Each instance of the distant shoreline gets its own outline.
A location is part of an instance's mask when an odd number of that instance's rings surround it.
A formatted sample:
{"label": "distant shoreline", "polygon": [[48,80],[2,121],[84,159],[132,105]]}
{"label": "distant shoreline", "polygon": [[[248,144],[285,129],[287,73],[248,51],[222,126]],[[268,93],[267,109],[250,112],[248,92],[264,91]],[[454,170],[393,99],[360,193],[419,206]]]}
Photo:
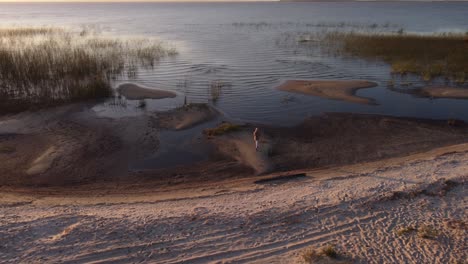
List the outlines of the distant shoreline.
{"label": "distant shoreline", "polygon": [[452,3],[450,2],[459,3],[465,2],[468,3],[468,0],[454,0],[446,1],[442,0],[438,1],[424,0],[394,0],[396,1],[388,0],[251,0],[242,0],[236,1],[232,0],[228,1],[218,1],[214,0],[200,1],[140,1],[133,2],[127,1],[90,1],[92,0],[84,1],[76,1],[73,0],[69,1],[64,1],[60,2],[50,1],[33,2],[29,1],[4,1],[0,2],[0,6],[2,4],[146,4],[150,3],[155,4],[165,4],[169,3],[174,4],[195,3],[261,3],[282,2],[289,3],[293,2],[300,3],[340,3],[338,2],[347,3],[353,2],[360,3],[366,3],[370,2],[387,3],[393,2],[404,3]]}

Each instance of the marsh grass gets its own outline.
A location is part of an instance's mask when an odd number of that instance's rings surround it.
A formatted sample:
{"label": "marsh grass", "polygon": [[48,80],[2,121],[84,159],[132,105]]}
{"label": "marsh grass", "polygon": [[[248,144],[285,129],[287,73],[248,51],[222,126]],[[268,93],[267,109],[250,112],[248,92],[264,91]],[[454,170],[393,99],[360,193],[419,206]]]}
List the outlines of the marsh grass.
{"label": "marsh grass", "polygon": [[220,80],[215,80],[211,82],[209,86],[210,97],[211,101],[216,102],[218,101],[222,93],[223,88],[229,87],[232,86],[228,83]]}
{"label": "marsh grass", "polygon": [[108,96],[112,93],[110,81],[124,74],[133,75],[141,67],[153,67],[160,58],[177,54],[175,49],[167,47],[159,41],[146,38],[121,38],[111,37],[88,31],[76,32],[60,28],[36,27],[25,27],[23,28],[0,28],[0,112],[11,112],[20,111],[31,108],[54,105],[62,103],[93,98],[100,98]]}
{"label": "marsh grass", "polygon": [[466,82],[468,77],[468,34],[454,34],[450,33],[427,35],[408,34],[403,31],[390,34],[388,33],[368,33],[346,32],[327,32],[323,38],[322,44],[331,46],[333,51],[340,54],[362,57],[368,59],[380,59],[390,64],[394,73],[401,74],[415,74],[427,81],[437,77],[442,77],[460,83]]}

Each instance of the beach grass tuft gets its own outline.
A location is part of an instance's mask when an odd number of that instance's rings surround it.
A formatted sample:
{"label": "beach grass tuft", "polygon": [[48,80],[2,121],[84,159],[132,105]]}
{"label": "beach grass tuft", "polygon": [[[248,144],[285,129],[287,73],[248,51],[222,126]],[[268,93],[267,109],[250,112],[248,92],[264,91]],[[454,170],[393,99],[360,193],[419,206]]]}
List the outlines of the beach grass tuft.
{"label": "beach grass tuft", "polygon": [[327,245],[321,249],[322,254],[331,258],[335,258],[339,255],[338,254],[334,246],[332,245]]}
{"label": "beach grass tuft", "polygon": [[399,237],[400,236],[411,233],[412,232],[416,231],[416,228],[412,226],[402,226],[404,227],[400,227],[397,231],[396,229],[396,233]]}
{"label": "beach grass tuft", "polygon": [[110,82],[121,75],[131,73],[140,67],[152,67],[162,57],[175,55],[177,52],[174,48],[168,47],[161,42],[150,38],[121,38],[108,36],[94,32],[75,31],[62,28],[44,27],[13,27],[11,28],[0,28],[0,113],[20,111],[32,108],[54,105],[67,102],[106,97],[112,94]]}
{"label": "beach grass tuft", "polygon": [[339,254],[338,252],[333,245],[326,245],[317,250],[312,248],[306,249],[308,250],[303,251],[301,255],[303,262],[308,263],[339,263],[343,264],[346,263],[350,263],[349,258],[350,257],[347,257],[343,254]]}
{"label": "beach grass tuft", "polygon": [[323,43],[327,45],[331,44],[333,51],[341,54],[355,56],[370,59],[380,59],[390,64],[394,73],[401,74],[415,74],[427,81],[437,77],[442,77],[460,83],[465,83],[468,79],[468,35],[464,34],[446,33],[423,35],[406,33],[402,30],[394,33],[370,33],[348,32],[327,32],[323,38]]}

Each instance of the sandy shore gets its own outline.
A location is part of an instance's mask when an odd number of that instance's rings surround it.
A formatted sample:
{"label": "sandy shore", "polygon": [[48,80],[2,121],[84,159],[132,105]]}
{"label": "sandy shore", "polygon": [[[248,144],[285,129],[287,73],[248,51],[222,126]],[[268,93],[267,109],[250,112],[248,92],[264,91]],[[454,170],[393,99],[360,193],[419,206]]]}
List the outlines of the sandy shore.
{"label": "sandy shore", "polygon": [[360,89],[373,87],[377,86],[377,83],[361,80],[288,80],[281,85],[276,89],[289,92],[315,96],[329,99],[340,100],[354,103],[365,104],[376,104],[373,100],[369,98],[360,97],[355,95],[356,91]]}
{"label": "sandy shore", "polygon": [[[69,194],[65,197],[43,196],[1,192],[1,206],[0,233],[4,239],[0,252],[6,262],[49,262],[72,263],[107,262],[121,263],[140,262],[175,263],[217,263],[222,262],[249,263],[303,263],[302,254],[330,243],[348,263],[461,263],[468,257],[465,248],[467,240],[466,225],[466,195],[468,160],[468,145],[461,145],[402,158],[329,169],[305,171],[306,177],[255,185],[254,179],[227,182],[213,186],[205,186],[205,196],[191,197],[193,189],[179,190],[178,197],[164,199],[163,193],[149,191],[141,194],[122,191],[120,195],[108,196],[96,193],[79,195]],[[427,227],[434,231],[428,239],[421,236]],[[416,230],[400,234],[400,230],[410,227]]]}
{"label": "sandy shore", "polygon": [[153,88],[148,88],[131,83],[126,83],[118,86],[116,90],[120,93],[119,94],[130,100],[153,99],[173,98],[176,97],[176,93],[169,91],[162,90]]}
{"label": "sandy shore", "polygon": [[[160,142],[160,129],[181,141],[192,129],[175,129],[184,121],[213,115],[209,107],[199,106],[187,110],[177,109],[168,113],[148,113],[140,116],[115,120],[98,117],[83,104],[64,107],[0,118],[0,235],[5,242],[0,245],[0,257],[8,263],[30,262],[88,263],[95,262],[217,263],[222,262],[249,263],[301,263],[303,253],[332,243],[344,260],[353,263],[442,263],[459,262],[466,259],[466,191],[468,160],[467,125],[449,126],[446,121],[427,120],[371,115],[337,113],[309,118],[295,127],[278,127],[243,124],[237,131],[202,140],[190,137],[184,148],[190,149],[203,144],[211,146],[206,159],[189,164],[144,171],[129,170],[132,160],[148,157],[166,142]],[[254,126],[260,127],[262,135],[259,151],[255,151],[251,134]]]}
{"label": "sandy shore", "polygon": [[425,97],[438,98],[460,99],[468,99],[468,89],[466,88],[443,87],[425,87],[425,88],[420,89],[419,94]]}

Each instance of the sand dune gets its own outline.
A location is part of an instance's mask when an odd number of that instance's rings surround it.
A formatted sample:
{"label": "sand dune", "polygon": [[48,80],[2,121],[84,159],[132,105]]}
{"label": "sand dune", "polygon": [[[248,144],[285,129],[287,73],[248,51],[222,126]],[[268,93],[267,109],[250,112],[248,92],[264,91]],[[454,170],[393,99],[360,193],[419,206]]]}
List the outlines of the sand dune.
{"label": "sand dune", "polygon": [[373,87],[377,86],[377,83],[361,80],[289,80],[276,88],[283,91],[315,96],[329,99],[340,100],[354,103],[365,104],[376,104],[373,100],[369,98],[360,97],[355,95],[356,91],[360,89]]}
{"label": "sand dune", "polygon": [[169,91],[162,90],[153,88],[148,88],[140,86],[136,84],[130,83],[126,83],[118,86],[116,90],[124,97],[130,100],[152,99],[156,99],[171,98],[176,97],[176,93]]}

